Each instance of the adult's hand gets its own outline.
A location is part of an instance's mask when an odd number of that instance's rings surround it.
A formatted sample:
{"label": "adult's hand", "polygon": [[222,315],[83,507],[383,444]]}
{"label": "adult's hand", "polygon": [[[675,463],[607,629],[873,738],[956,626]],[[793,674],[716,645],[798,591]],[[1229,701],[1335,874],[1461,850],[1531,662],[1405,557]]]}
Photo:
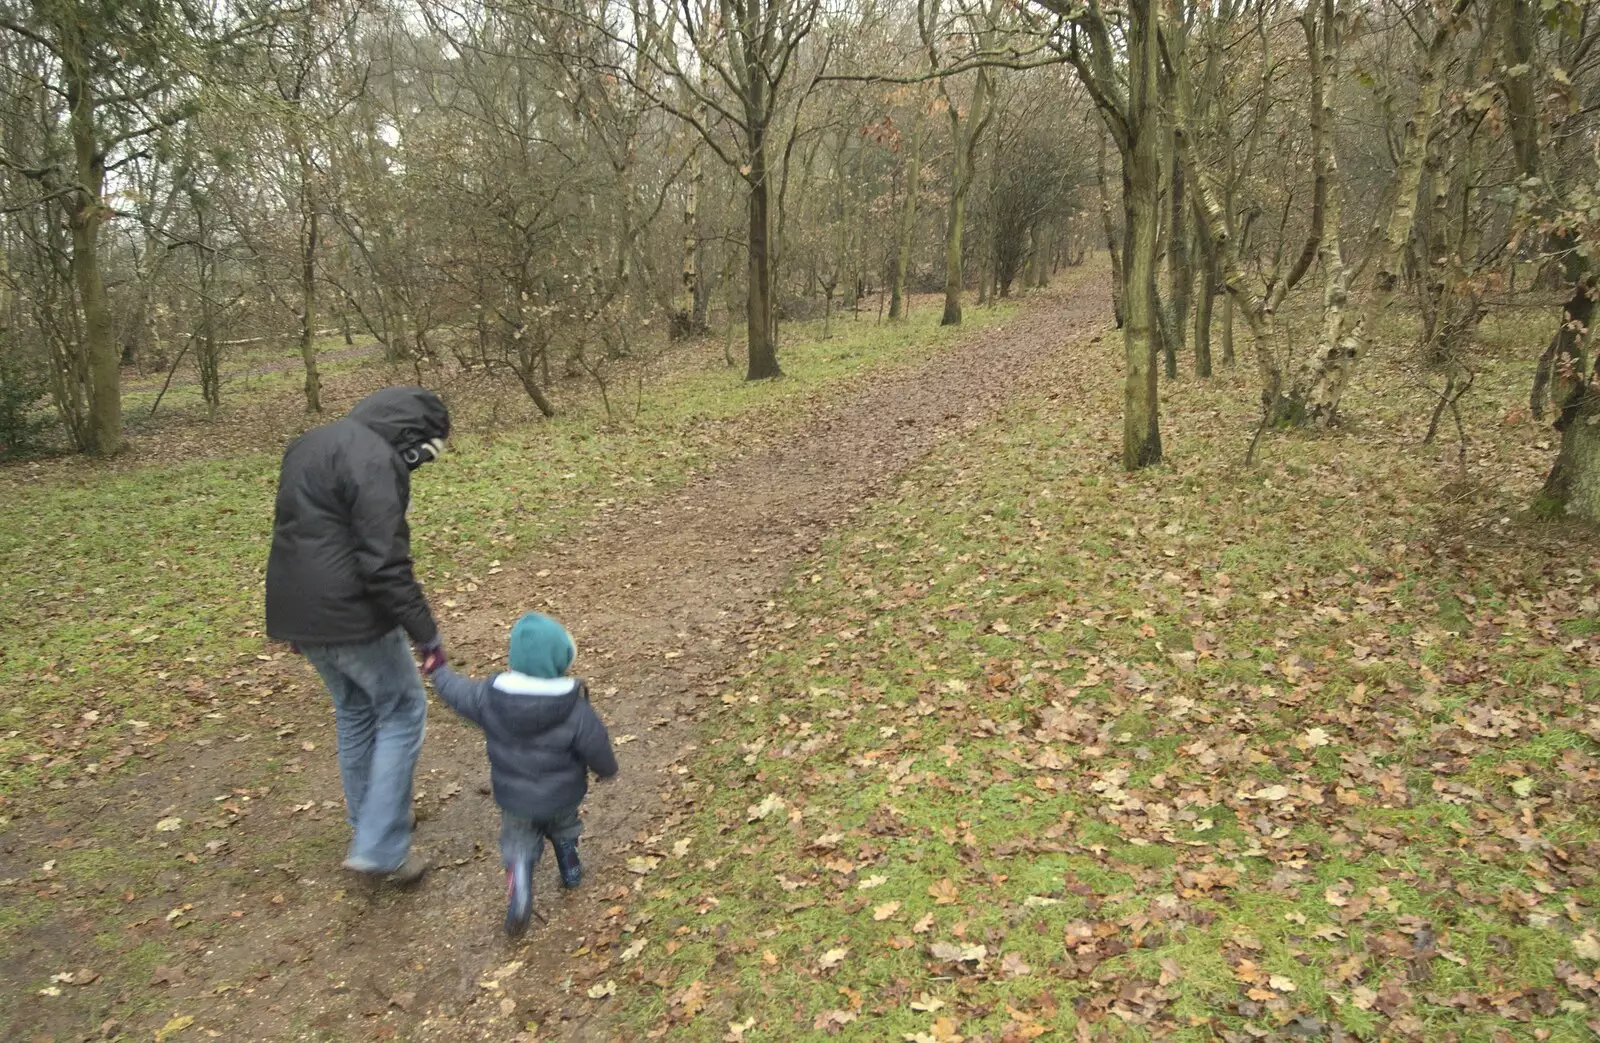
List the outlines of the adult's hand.
{"label": "adult's hand", "polygon": [[430,676],[447,663],[447,658],[442,645],[442,638],[437,636],[431,641],[416,647],[421,660],[421,672],[426,676]]}

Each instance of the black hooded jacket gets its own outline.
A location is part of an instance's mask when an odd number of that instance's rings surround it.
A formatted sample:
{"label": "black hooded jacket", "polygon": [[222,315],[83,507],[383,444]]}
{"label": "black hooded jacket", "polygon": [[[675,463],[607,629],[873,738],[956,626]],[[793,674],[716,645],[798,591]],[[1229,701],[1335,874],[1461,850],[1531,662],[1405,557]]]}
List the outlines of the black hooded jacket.
{"label": "black hooded jacket", "polygon": [[607,730],[589,702],[587,688],[581,681],[569,678],[541,679],[510,671],[482,680],[462,677],[445,665],[431,677],[437,694],[458,713],[485,731],[494,799],[501,809],[539,822],[580,803],[587,793],[589,771],[604,779],[618,774],[618,767]]}
{"label": "black hooded jacket", "polygon": [[266,578],[266,631],[272,639],[310,644],[351,644],[372,641],[401,625],[416,643],[427,643],[437,637],[437,626],[413,572],[406,515],[411,481],[406,457],[431,439],[447,437],[451,425],[446,407],[434,393],[418,387],[389,387],[365,397],[341,420],[310,430],[290,444],[283,457]]}

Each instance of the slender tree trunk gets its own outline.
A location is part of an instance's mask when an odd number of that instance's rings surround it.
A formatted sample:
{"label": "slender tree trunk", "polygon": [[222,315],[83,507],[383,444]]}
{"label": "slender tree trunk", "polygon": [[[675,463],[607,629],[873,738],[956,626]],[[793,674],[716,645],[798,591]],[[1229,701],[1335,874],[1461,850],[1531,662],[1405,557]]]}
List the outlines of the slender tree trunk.
{"label": "slender tree trunk", "polygon": [[1124,279],[1122,255],[1114,208],[1110,194],[1106,165],[1106,133],[1102,130],[1099,143],[1099,155],[1096,172],[1103,232],[1111,268],[1111,293],[1115,324],[1120,329],[1124,327],[1125,315],[1123,292]]}
{"label": "slender tree trunk", "polygon": [[1055,245],[1055,228],[1053,220],[1045,219],[1036,224],[1034,239],[1034,275],[1030,286],[1035,289],[1048,288]]}
{"label": "slender tree trunk", "polygon": [[89,58],[75,27],[67,36],[68,45],[63,47],[63,64],[68,87],[69,118],[78,190],[73,194],[70,224],[72,247],[70,266],[83,317],[83,349],[90,375],[90,397],[86,449],[98,456],[112,456],[123,447],[123,426],[120,379],[120,356],[115,342],[105,286],[98,253],[98,236],[107,212],[103,201],[104,157],[99,147],[96,122],[96,98],[88,67]]}
{"label": "slender tree trunk", "polygon": [[769,239],[770,221],[764,102],[764,85],[759,75],[752,77],[750,90],[751,98],[746,108],[750,170],[748,177],[748,256],[747,323],[748,352],[747,381],[781,377],[776,351],[772,297],[772,258]]}
{"label": "slender tree trunk", "polygon": [[690,169],[686,184],[683,218],[684,235],[681,274],[681,297],[678,320],[681,334],[685,336],[696,336],[703,332],[703,316],[700,312],[701,293],[699,263],[701,251],[698,229],[698,213],[699,195],[703,174],[700,152],[697,148],[690,160]]}
{"label": "slender tree trunk", "polygon": [[318,413],[322,410],[320,398],[321,386],[315,341],[316,301],[316,257],[319,235],[319,216],[314,196],[314,172],[306,144],[297,142],[300,189],[301,223],[300,254],[300,280],[301,306],[299,344],[305,372],[304,392],[307,412]]}
{"label": "slender tree trunk", "polygon": [[1217,283],[1214,249],[1204,234],[1203,228],[1197,228],[1197,236],[1201,245],[1200,292],[1195,302],[1194,329],[1194,344],[1195,374],[1197,378],[1206,379],[1212,376],[1211,330]]}
{"label": "slender tree trunk", "polygon": [[1226,367],[1232,367],[1236,362],[1234,339],[1235,326],[1234,305],[1231,295],[1224,293],[1222,303],[1221,328],[1222,364]]}
{"label": "slender tree trunk", "polygon": [[[945,246],[945,302],[940,325],[956,325],[962,322],[961,296],[963,287],[962,245],[965,217],[965,203],[969,180],[963,172],[963,163],[958,158],[955,168],[955,184],[949,202]],[[959,141],[955,152],[961,152]]]}
{"label": "slender tree trunk", "polygon": [[1158,87],[1158,30],[1155,0],[1130,0],[1128,29],[1130,120],[1128,146],[1123,158],[1123,185],[1125,220],[1124,340],[1125,362],[1123,465],[1128,471],[1160,463],[1162,456],[1157,375],[1159,345],[1157,275],[1160,187],[1160,144],[1164,138]]}
{"label": "slender tree trunk", "polygon": [[989,302],[992,283],[993,268],[991,263],[993,255],[990,243],[985,236],[985,241],[981,241],[978,248],[979,256],[979,262],[977,304],[983,306]]}
{"label": "slender tree trunk", "polygon": [[1174,162],[1170,184],[1170,227],[1167,258],[1169,279],[1168,318],[1166,325],[1165,350],[1166,374],[1169,380],[1177,377],[1177,355],[1183,350],[1190,317],[1191,298],[1194,275],[1190,255],[1187,215],[1190,204],[1185,195],[1184,172],[1181,164]]}
{"label": "slender tree trunk", "polygon": [[214,262],[211,248],[207,200],[201,191],[191,185],[187,194],[196,222],[196,242],[194,246],[201,326],[194,337],[197,347],[197,367],[203,399],[207,405],[208,419],[214,420],[220,408],[220,354],[217,342],[214,309]]}
{"label": "slender tree trunk", "polygon": [[917,234],[917,195],[922,189],[922,142],[926,116],[922,96],[917,95],[917,112],[910,128],[910,154],[906,158],[906,202],[902,203],[899,225],[898,245],[894,251],[894,284],[890,289],[890,320],[897,322],[906,316],[906,275],[910,268],[910,247]]}
{"label": "slender tree trunk", "polygon": [[302,244],[301,269],[301,299],[302,305],[299,344],[305,371],[304,391],[307,411],[314,413],[321,412],[320,392],[321,388],[315,339],[316,291],[315,274],[315,258],[318,229],[318,217],[314,211],[307,215],[307,232]]}

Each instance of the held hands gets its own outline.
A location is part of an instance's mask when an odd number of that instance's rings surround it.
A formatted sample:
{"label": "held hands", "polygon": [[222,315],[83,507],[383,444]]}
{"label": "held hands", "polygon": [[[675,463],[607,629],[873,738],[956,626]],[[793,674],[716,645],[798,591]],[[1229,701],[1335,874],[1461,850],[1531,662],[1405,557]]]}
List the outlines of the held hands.
{"label": "held hands", "polygon": [[416,650],[420,658],[420,668],[423,675],[431,677],[436,671],[447,664],[447,658],[442,643],[442,638],[435,636],[431,641],[417,646]]}

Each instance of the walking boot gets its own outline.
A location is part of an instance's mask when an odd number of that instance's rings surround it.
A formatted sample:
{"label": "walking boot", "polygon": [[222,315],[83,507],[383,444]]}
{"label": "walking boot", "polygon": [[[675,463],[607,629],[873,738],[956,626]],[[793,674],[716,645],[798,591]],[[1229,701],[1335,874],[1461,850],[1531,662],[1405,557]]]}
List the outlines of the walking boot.
{"label": "walking boot", "polygon": [[576,888],[582,881],[583,870],[578,853],[578,840],[554,840],[553,845],[562,887],[569,889]]}
{"label": "walking boot", "polygon": [[506,868],[507,892],[507,908],[504,925],[507,935],[514,938],[524,933],[529,925],[533,910],[533,865],[531,861],[520,861]]}

